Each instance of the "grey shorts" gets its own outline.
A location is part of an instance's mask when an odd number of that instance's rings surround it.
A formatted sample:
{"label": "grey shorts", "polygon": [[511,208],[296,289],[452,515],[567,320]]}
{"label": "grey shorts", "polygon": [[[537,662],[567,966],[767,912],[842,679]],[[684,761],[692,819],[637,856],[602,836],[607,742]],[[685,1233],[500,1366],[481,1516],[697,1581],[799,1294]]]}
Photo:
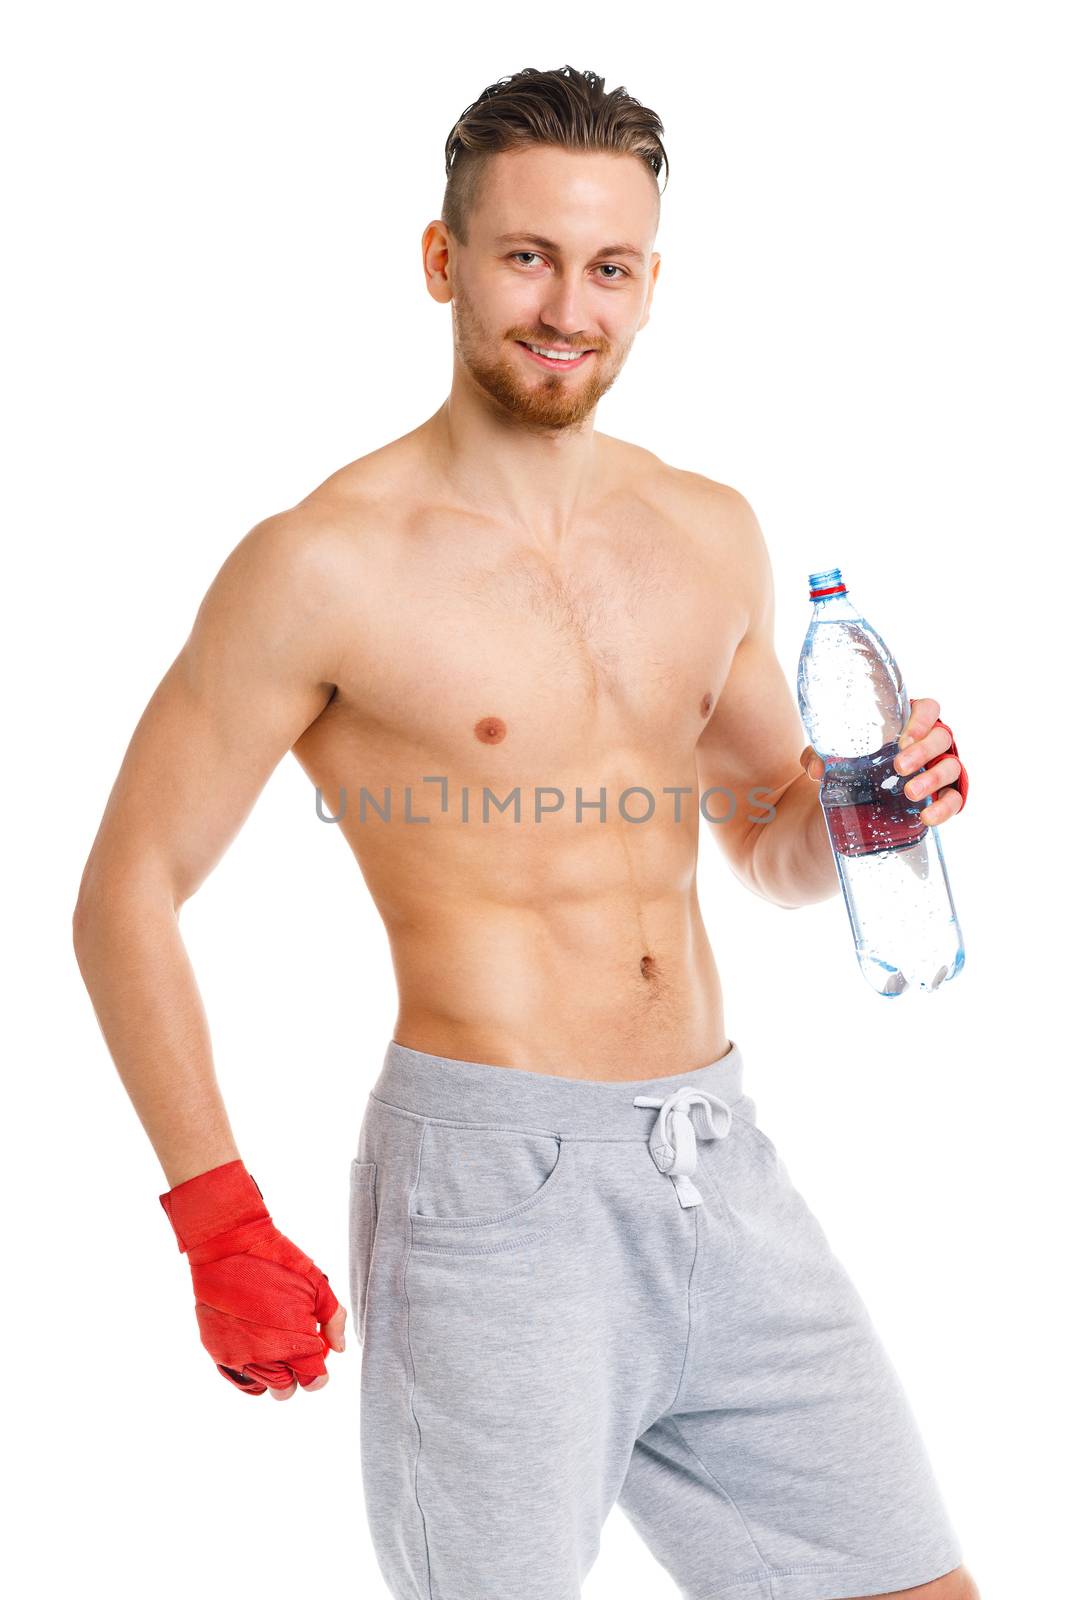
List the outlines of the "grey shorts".
{"label": "grey shorts", "polygon": [[687,1600],[842,1600],[922,1585],[961,1565],[962,1555],[905,1394],[859,1296],[742,1091],[743,1060],[735,1041],[723,1058],[681,1075],[614,1083],[562,1077],[429,1055],[392,1042],[366,1105],[350,1182],[350,1287],[354,1327],[361,1341],[361,1458],[365,1508],[378,1566],[395,1600],[574,1600],[599,1551],[601,1527],[615,1501]]}

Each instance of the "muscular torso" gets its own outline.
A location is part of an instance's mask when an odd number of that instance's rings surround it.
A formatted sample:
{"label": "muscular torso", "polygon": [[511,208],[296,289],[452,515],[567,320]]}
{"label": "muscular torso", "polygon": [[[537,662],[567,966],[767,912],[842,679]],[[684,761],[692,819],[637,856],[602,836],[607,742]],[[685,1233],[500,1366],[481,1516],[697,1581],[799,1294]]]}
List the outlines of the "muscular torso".
{"label": "muscular torso", "polygon": [[345,469],[317,493],[334,497],[340,521],[357,505],[356,581],[342,585],[352,645],[337,672],[335,693],[293,751],[349,843],[387,930],[400,995],[395,1039],[437,1054],[580,1078],[620,1079],[680,1073],[706,1064],[727,1051],[722,993],[695,892],[699,823],[695,748],[719,699],[748,615],[748,585],[737,536],[729,536],[704,479],[669,468],[649,453],[596,433],[603,473],[595,506],[558,550],[549,552],[444,492],[427,467],[420,432]]}

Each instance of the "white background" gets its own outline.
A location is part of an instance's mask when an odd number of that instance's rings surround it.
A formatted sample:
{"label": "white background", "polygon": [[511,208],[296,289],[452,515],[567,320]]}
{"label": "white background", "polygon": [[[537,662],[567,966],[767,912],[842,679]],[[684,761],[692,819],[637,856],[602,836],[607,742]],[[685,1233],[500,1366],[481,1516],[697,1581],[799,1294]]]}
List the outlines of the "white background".
{"label": "white background", "polygon": [[[70,947],[77,881],[131,731],[228,551],[256,521],[295,502],[338,466],[417,426],[445,397],[451,372],[450,313],[424,293],[419,239],[440,208],[446,133],[484,86],[525,66],[592,68],[660,112],[672,167],[657,243],[663,259],[651,317],[596,424],[748,495],[773,551],[779,656],[792,680],[809,613],[806,574],[835,564],[900,661],[911,696],[932,695],[957,734],[973,787],[967,810],[940,830],[967,950],[965,971],[939,995],[883,1001],[860,979],[840,898],[787,914],[742,890],[703,824],[699,890],[759,1117],[861,1290],[906,1387],[983,1600],[1069,1593],[1079,1566],[1079,1139],[1077,739],[1081,421],[1080,71],[1067,5],[827,4],[512,8],[40,4],[11,27],[5,52],[4,640],[7,717],[5,978],[6,1439],[17,1461],[8,1501],[36,1594],[73,1595],[97,1580],[121,1598],[383,1592],[363,1512],[357,1442],[358,1347],[352,1333],[322,1393],[251,1405],[218,1376],[198,1342],[187,1271],[157,1200],[166,1183],[106,1051]],[[383,929],[337,829],[316,824],[308,779],[285,758],[226,858],[182,915],[238,1143],[282,1227],[314,1255],[346,1298],[348,1162],[397,1006]],[[584,1590],[587,1600],[677,1595],[617,1510]]]}

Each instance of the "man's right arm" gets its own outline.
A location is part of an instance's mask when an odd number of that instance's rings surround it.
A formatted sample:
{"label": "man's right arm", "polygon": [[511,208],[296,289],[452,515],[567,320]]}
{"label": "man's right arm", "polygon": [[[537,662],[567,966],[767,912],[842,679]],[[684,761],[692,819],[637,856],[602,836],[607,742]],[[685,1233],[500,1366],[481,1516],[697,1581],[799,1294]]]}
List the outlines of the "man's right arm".
{"label": "man's right arm", "polygon": [[133,733],[84,870],[73,919],[75,954],[110,1053],[171,1187],[239,1156],[216,1080],[207,1020],[179,928],[179,912],[225,852],[279,761],[326,705],[338,681],[345,535],[315,522],[313,513],[296,509],[260,522],[231,552],[203,599],[188,639],[158,686]]}

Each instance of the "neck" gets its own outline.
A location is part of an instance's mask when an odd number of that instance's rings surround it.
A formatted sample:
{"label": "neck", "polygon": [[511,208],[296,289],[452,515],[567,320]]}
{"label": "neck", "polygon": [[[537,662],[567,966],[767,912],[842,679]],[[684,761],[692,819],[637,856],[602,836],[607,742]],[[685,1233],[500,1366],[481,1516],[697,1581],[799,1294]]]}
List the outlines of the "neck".
{"label": "neck", "polygon": [[451,488],[476,510],[522,532],[539,545],[557,546],[597,499],[601,475],[601,446],[595,435],[593,411],[580,422],[559,428],[521,419],[509,413],[461,372],[457,364],[449,397],[424,427],[435,463]]}

